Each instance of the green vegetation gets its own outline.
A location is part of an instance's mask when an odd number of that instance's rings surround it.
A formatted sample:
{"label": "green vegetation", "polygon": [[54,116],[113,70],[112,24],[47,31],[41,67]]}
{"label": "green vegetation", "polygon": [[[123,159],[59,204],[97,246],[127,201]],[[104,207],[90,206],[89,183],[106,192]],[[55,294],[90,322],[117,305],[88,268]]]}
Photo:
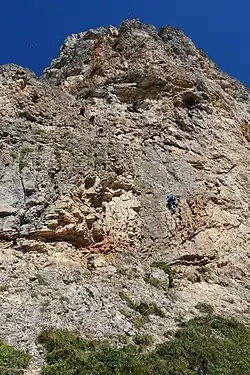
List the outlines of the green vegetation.
{"label": "green vegetation", "polygon": [[21,152],[22,155],[32,152],[34,152],[34,149],[29,147],[23,147],[20,152]]}
{"label": "green vegetation", "polygon": [[161,317],[165,317],[165,314],[163,310],[158,307],[155,303],[149,303],[141,302],[138,304],[134,303],[130,298],[129,296],[122,292],[121,291],[120,296],[121,298],[127,302],[128,306],[129,307],[144,316],[148,316],[151,314],[153,314]]}
{"label": "green vegetation", "polygon": [[36,129],[36,131],[35,129],[33,133],[36,135],[42,135],[46,133],[46,131],[42,129]]}
{"label": "green vegetation", "polygon": [[132,318],[132,314],[130,310],[124,309],[120,309],[119,312],[124,315],[127,319],[131,319]]}
{"label": "green vegetation", "polygon": [[126,301],[129,307],[133,309],[134,309],[134,304],[130,297],[125,293],[124,292],[120,292],[119,295],[122,300]]}
{"label": "green vegetation", "polygon": [[161,288],[166,291],[168,290],[170,282],[170,280],[161,280],[150,275],[146,275],[144,278],[144,281],[149,284],[157,288]]}
{"label": "green vegetation", "polygon": [[118,340],[120,344],[127,345],[128,343],[129,338],[128,337],[127,335],[122,335],[118,337]]}
{"label": "green vegetation", "polygon": [[144,327],[148,322],[149,324],[149,317],[147,316],[138,316],[133,319],[132,318],[132,322],[135,327],[135,328],[140,329]]}
{"label": "green vegetation", "polygon": [[4,343],[0,340],[0,374],[3,375],[22,375],[26,372],[23,371],[28,367],[30,356],[26,353],[16,350],[12,347]]}
{"label": "green vegetation", "polygon": [[151,339],[147,337],[134,337],[135,345],[129,345],[123,348],[118,348],[108,342],[99,342],[82,339],[78,334],[61,330],[57,331],[47,330],[41,334],[38,341],[44,346],[46,353],[47,365],[43,367],[41,375],[62,375],[66,374],[73,375],[83,374],[108,375],[196,375],[199,367],[202,374],[211,375],[249,375],[250,363],[250,329],[234,320],[228,319],[213,315],[205,315],[193,319],[181,325],[180,329],[174,334],[172,339],[162,344],[157,345],[153,351],[142,350],[142,346],[151,345]]}
{"label": "green vegetation", "polygon": [[173,285],[174,276],[174,272],[171,267],[170,265],[165,262],[154,262],[151,264],[151,268],[152,267],[158,268],[162,270],[168,275],[169,275],[169,287],[170,289]]}
{"label": "green vegetation", "polygon": [[195,307],[197,309],[202,313],[207,314],[212,314],[214,311],[213,307],[210,305],[206,303],[200,303],[202,302],[198,303]]}
{"label": "green vegetation", "polygon": [[146,335],[136,335],[133,339],[134,343],[139,346],[146,347],[144,346],[149,346],[151,345],[153,341],[152,336]]}
{"label": "green vegetation", "polygon": [[41,274],[37,273],[35,276],[37,281],[39,285],[48,285],[48,283]]}
{"label": "green vegetation", "polygon": [[9,286],[8,288],[8,285],[0,285],[0,293],[1,293],[8,290]]}
{"label": "green vegetation", "polygon": [[150,276],[146,276],[144,279],[145,282],[155,287],[160,287],[162,286],[162,282],[158,279],[154,277]]}

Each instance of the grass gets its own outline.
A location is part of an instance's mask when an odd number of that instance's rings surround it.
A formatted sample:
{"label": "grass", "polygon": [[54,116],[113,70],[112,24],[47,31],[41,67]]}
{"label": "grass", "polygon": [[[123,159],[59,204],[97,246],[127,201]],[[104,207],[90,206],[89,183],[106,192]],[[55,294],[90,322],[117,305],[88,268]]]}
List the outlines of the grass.
{"label": "grass", "polygon": [[140,317],[135,317],[132,321],[133,324],[135,328],[139,329],[138,330],[144,327],[145,327],[146,324],[149,323],[149,317],[147,316],[138,316]]}
{"label": "grass", "polygon": [[134,303],[128,295],[121,291],[120,296],[123,300],[127,302],[128,306],[129,307],[139,313],[144,316],[148,316],[152,314],[162,317],[165,317],[165,314],[163,310],[157,306],[154,302],[152,303],[141,302],[137,304],[138,303]]}
{"label": "grass", "polygon": [[42,135],[46,133],[46,131],[42,129],[36,129],[36,131],[35,129],[33,133],[36,135]]}
{"label": "grass", "polygon": [[119,293],[120,298],[126,302],[127,302],[128,306],[132,308],[133,308],[134,304],[130,297],[125,293],[123,291]]}
{"label": "grass", "polygon": [[2,293],[8,290],[9,289],[8,285],[3,285],[5,284],[1,285],[0,286],[0,293]]}
{"label": "grass", "polygon": [[34,276],[36,276],[37,281],[39,285],[48,285],[48,283],[43,277],[41,274],[38,273]]}
{"label": "grass", "polygon": [[60,330],[56,331],[50,330],[44,331],[37,340],[45,347],[47,365],[42,368],[41,375],[61,375],[65,374],[72,375],[82,374],[109,375],[197,375],[199,367],[202,375],[249,375],[250,363],[250,329],[235,320],[229,319],[214,315],[197,317],[181,325],[180,329],[174,334],[172,339],[162,344],[155,345],[155,349],[149,351],[141,350],[141,346],[151,345],[150,337],[134,337],[135,344],[119,348],[108,342],[101,342],[82,339],[77,333]]}
{"label": "grass", "polygon": [[169,286],[169,280],[160,280],[150,275],[146,275],[144,278],[145,283],[147,283],[157,288],[161,288],[166,291],[168,290]]}
{"label": "grass", "polygon": [[0,374],[3,375],[24,375],[24,371],[28,366],[30,359],[30,358],[29,354],[25,353],[26,352],[19,351],[8,345],[4,343],[0,340]]}
{"label": "grass", "polygon": [[202,302],[198,303],[195,307],[197,309],[202,313],[207,314],[212,314],[214,311],[213,307],[210,305],[206,303],[200,303]]}
{"label": "grass", "polygon": [[130,310],[122,309],[120,309],[119,312],[124,315],[127,319],[131,319],[132,318],[132,314]]}
{"label": "grass", "polygon": [[157,288],[162,286],[162,282],[158,279],[154,277],[150,276],[146,276],[144,279],[145,282],[155,287],[157,287]]}
{"label": "grass", "polygon": [[151,345],[153,341],[152,336],[146,335],[136,335],[133,339],[134,343],[139,346],[146,347]]}
{"label": "grass", "polygon": [[124,335],[122,335],[118,337],[118,339],[119,343],[124,345],[128,344],[128,339],[129,341],[128,336]]}
{"label": "grass", "polygon": [[22,155],[32,152],[34,152],[34,149],[30,147],[23,147],[20,152],[21,152]]}

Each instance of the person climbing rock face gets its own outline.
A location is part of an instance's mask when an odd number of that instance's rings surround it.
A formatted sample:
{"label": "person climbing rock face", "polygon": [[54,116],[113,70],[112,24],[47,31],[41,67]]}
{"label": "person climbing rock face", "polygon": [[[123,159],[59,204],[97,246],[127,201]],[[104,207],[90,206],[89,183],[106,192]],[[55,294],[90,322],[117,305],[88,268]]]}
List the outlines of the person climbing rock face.
{"label": "person climbing rock face", "polygon": [[176,195],[173,194],[169,194],[167,198],[167,203],[168,207],[172,214],[174,214],[176,209],[177,203],[176,199]]}

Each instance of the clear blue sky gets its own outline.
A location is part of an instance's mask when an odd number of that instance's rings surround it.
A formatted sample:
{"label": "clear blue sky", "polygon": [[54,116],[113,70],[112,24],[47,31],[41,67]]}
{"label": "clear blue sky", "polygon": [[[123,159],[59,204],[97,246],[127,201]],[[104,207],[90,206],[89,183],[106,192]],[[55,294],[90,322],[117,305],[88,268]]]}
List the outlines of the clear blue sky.
{"label": "clear blue sky", "polygon": [[0,25],[1,41],[0,64],[13,62],[33,70],[38,75],[50,63],[51,59],[57,55],[60,46],[67,35],[103,25],[118,25],[132,13],[133,18],[140,18],[143,22],[153,24],[158,28],[164,25],[170,25],[180,27],[186,34],[190,36],[197,46],[206,52],[224,71],[237,78],[250,87],[249,59],[250,55],[250,0],[139,0],[33,0],[3,0],[1,4],[1,20]]}

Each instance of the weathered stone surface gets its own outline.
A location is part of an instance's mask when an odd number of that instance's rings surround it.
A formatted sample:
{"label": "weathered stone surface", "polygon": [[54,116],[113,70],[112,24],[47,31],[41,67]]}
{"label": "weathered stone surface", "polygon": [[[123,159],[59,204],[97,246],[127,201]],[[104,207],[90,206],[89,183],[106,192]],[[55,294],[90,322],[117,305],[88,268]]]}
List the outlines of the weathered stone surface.
{"label": "weathered stone surface", "polygon": [[[0,260],[0,284],[7,286],[1,294],[0,336],[14,344],[30,350],[34,356],[33,368],[39,367],[42,359],[36,346],[36,335],[46,326],[78,329],[86,336],[100,338],[127,333],[132,336],[138,332],[154,335],[155,341],[164,341],[164,329],[175,328],[177,319],[187,319],[197,312],[194,307],[199,301],[213,304],[216,310],[247,321],[249,317],[250,192],[249,151],[250,127],[249,90],[225,74],[179,30],[167,27],[159,31],[135,20],[124,22],[118,29],[111,27],[87,31],[67,38],[58,56],[39,80],[31,71],[14,65],[1,66],[0,79]],[[120,292],[128,293],[134,301],[154,302],[166,312],[165,318],[150,315],[150,322],[139,328],[133,323],[138,314],[130,309],[120,297]],[[149,273],[160,280],[169,279],[158,269],[150,269],[153,260],[170,263],[175,272],[173,288],[168,291],[145,282],[145,278]],[[166,199],[170,192],[178,195],[178,207],[174,215],[168,210]],[[85,117],[79,114],[82,104],[86,107]],[[95,115],[93,124],[88,120]]]}

